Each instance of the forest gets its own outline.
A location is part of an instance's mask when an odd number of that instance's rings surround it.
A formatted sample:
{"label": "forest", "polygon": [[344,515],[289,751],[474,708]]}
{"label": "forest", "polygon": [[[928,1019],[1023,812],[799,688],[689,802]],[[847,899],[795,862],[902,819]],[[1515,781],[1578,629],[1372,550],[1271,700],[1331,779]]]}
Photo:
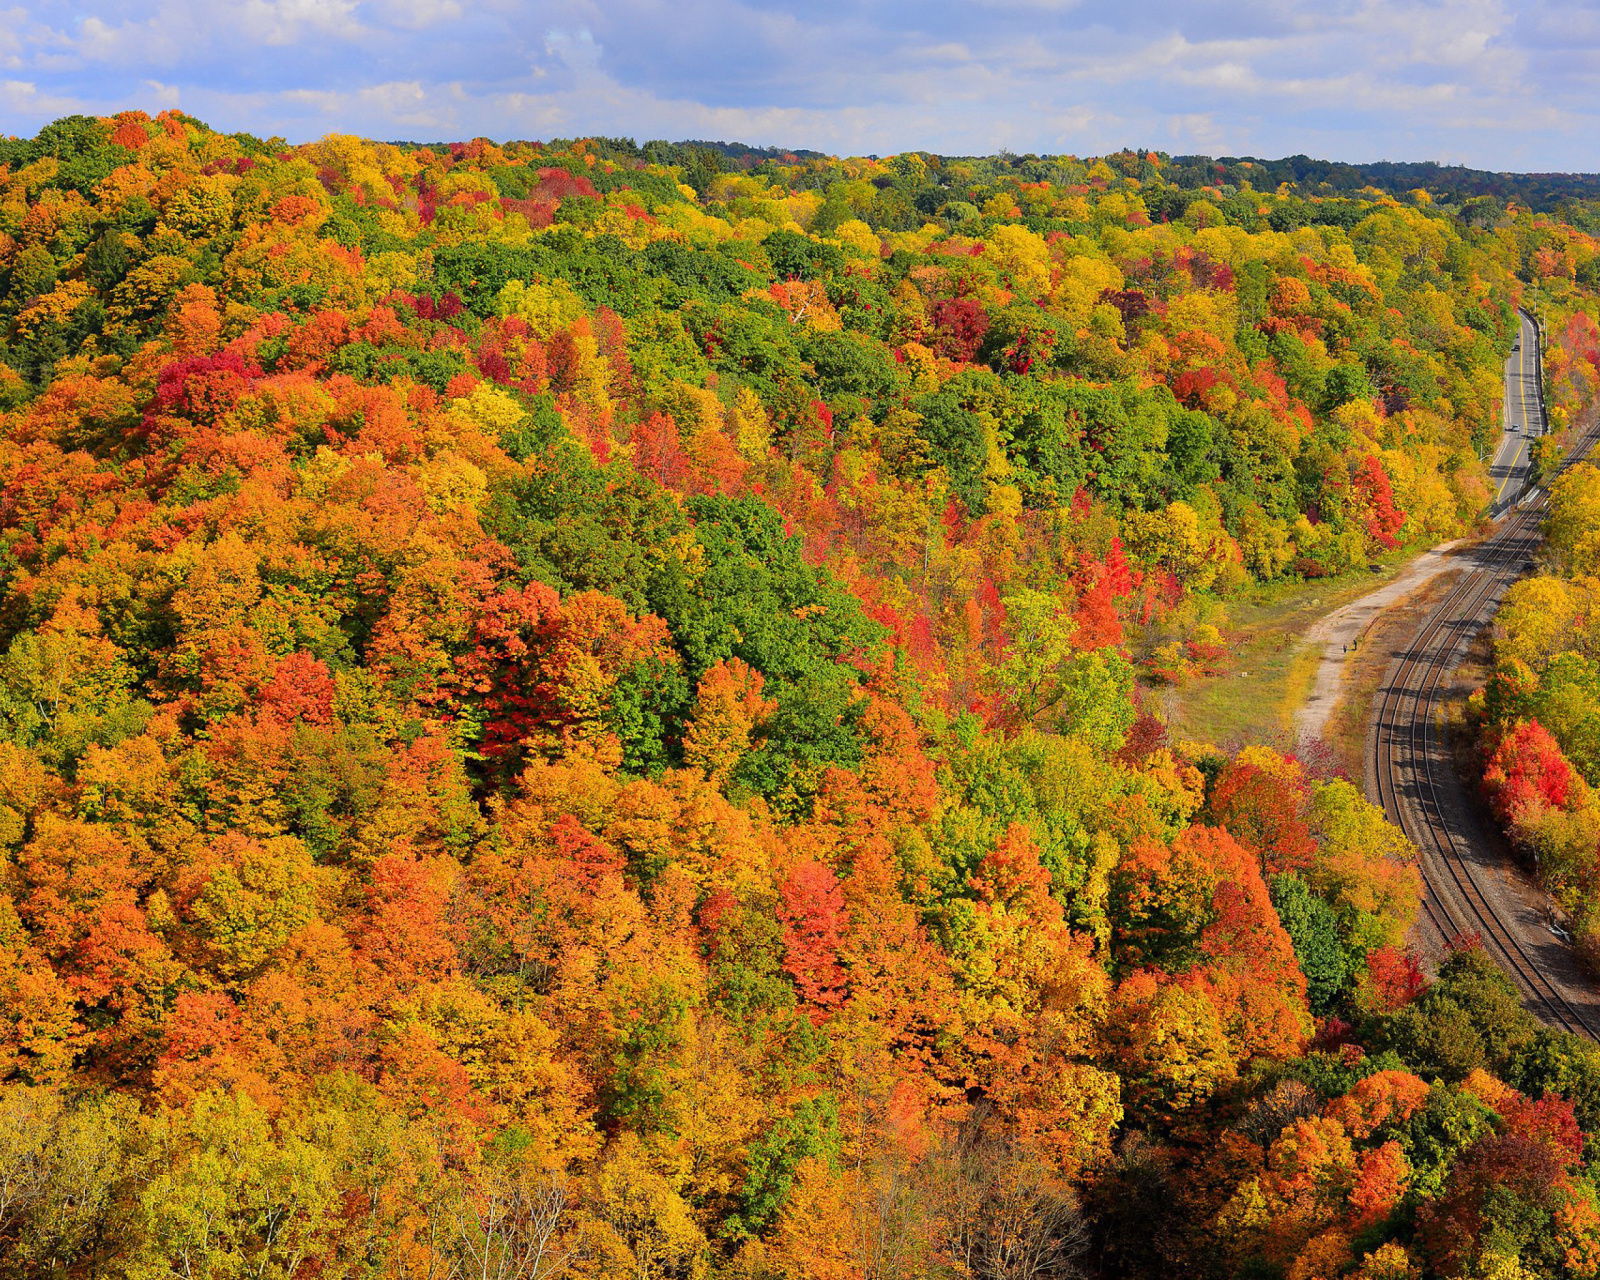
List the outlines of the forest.
{"label": "forest", "polygon": [[[1217,1277],[1299,1280],[1600,1276],[1600,1048],[1539,1025],[1473,937],[1431,967],[1406,946],[1419,904],[1416,852],[1319,750],[1175,737],[1157,694],[1226,669],[1228,602],[1471,531],[1482,520],[1517,305],[1548,320],[1549,467],[1600,383],[1600,238],[1579,186],[1552,209],[1459,186],[1314,190],[1246,160],[1205,172],[1163,154],[868,158],[617,139],[389,144],[340,135],[297,146],[136,111],[62,120],[0,152],[0,1277],[786,1280]],[[1507,602],[1479,716],[1490,796],[1598,953],[1599,705],[1600,473],[1575,468],[1556,487],[1546,565]]]}

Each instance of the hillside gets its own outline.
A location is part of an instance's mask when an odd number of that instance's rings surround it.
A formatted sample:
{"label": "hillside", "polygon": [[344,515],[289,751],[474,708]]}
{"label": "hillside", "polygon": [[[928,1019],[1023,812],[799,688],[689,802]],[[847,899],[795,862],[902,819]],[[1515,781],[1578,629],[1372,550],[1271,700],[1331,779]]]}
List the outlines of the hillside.
{"label": "hillside", "polygon": [[1281,189],[1156,156],[841,159],[787,151],[738,169],[718,147],[597,140],[399,146],[337,136],[297,148],[135,112],[63,120],[0,155],[0,1275],[822,1277],[1595,1275],[1600,1223],[1588,1160],[1600,1125],[1600,1055],[1535,1023],[1469,938],[1431,983],[1403,947],[1418,906],[1414,850],[1314,749],[1174,740],[1158,714],[1160,691],[1227,669],[1230,602],[1457,535],[1482,513],[1515,306],[1550,316],[1553,420],[1562,426],[1592,395],[1600,240],[1526,204]]}

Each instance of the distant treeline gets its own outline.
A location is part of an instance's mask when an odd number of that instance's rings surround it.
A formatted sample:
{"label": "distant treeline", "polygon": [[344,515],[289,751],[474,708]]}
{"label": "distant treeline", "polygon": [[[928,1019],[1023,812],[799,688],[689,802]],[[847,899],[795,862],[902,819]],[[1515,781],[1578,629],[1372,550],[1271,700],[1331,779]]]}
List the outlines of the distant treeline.
{"label": "distant treeline", "polygon": [[[1127,149],[1104,159],[1122,173],[1118,158],[1141,165],[1150,154],[1158,157],[1163,181],[1184,190],[1214,187],[1273,189],[1287,182],[1299,196],[1341,196],[1372,188],[1398,197],[1422,187],[1439,203],[1464,206],[1477,200],[1501,206],[1513,199],[1536,212],[1571,211],[1570,202],[1600,198],[1600,173],[1509,173],[1428,162],[1378,162],[1355,164],[1317,159],[1301,154],[1275,160],[1253,157],[1182,155]],[[640,144],[629,138],[589,138],[589,142],[609,158],[635,160],[711,172],[749,171],[767,165],[788,165],[825,159],[826,153],[805,148],[765,147],[717,140],[651,141]],[[982,161],[1023,173],[1077,157],[1013,153],[1003,150],[991,156],[945,156],[930,152],[917,153],[940,166],[954,161]],[[401,148],[447,148],[449,144],[400,142]],[[545,144],[553,151],[563,151],[572,140],[557,139]]]}
{"label": "distant treeline", "polygon": [[1248,157],[1174,156],[1163,171],[1168,180],[1180,186],[1240,185],[1245,180],[1257,188],[1289,182],[1303,195],[1349,194],[1370,186],[1396,196],[1417,188],[1425,188],[1438,200],[1459,204],[1478,197],[1490,197],[1502,202],[1514,198],[1536,211],[1550,210],[1566,200],[1595,198],[1600,192],[1600,173],[1504,173],[1426,162],[1378,162],[1360,165],[1313,159],[1302,154],[1274,161]]}

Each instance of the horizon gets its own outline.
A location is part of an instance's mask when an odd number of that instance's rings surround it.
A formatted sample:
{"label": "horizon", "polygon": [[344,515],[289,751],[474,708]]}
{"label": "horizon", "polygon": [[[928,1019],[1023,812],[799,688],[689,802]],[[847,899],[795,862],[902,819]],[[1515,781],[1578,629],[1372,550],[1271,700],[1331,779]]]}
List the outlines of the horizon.
{"label": "horizon", "polygon": [[[1168,164],[1201,161],[1214,163],[1275,165],[1301,160],[1360,171],[1381,166],[1431,167],[1446,171],[1507,177],[1600,178],[1600,169],[1496,169],[1431,158],[1389,156],[1356,160],[1298,152],[1273,155],[1167,151],[1161,148],[1127,144],[1098,151],[1019,151],[1005,146],[989,152],[943,152],[924,147],[909,147],[897,152],[830,152],[814,147],[776,142],[755,143],[739,138],[696,138],[651,139],[640,133],[579,132],[571,135],[538,138],[509,135],[464,134],[453,138],[387,137],[354,134],[335,128],[314,137],[294,139],[273,135],[264,138],[250,129],[221,129],[213,122],[183,112],[205,127],[222,134],[248,134],[265,143],[277,139],[289,147],[305,146],[334,136],[357,136],[371,142],[406,148],[427,148],[453,145],[481,139],[498,146],[521,144],[548,146],[563,142],[587,140],[627,143],[640,149],[659,141],[670,147],[700,147],[757,153],[770,152],[804,158],[883,160],[901,154],[923,154],[947,161],[1002,158],[1079,161],[1126,154],[1155,155]],[[25,141],[36,135],[35,131],[0,135],[0,141]],[[144,111],[153,118],[161,111],[133,105],[121,110]],[[114,110],[103,114],[106,119],[118,113]]]}

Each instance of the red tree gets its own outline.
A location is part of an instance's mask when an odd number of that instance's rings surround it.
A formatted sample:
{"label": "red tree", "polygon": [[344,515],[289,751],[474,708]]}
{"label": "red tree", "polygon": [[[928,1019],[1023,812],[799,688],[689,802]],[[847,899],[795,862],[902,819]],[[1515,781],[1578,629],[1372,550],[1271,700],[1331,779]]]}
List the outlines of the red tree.
{"label": "red tree", "polygon": [[1534,719],[1516,724],[1502,736],[1487,764],[1483,779],[1483,786],[1498,817],[1508,823],[1518,821],[1533,805],[1562,809],[1570,808],[1578,797],[1576,774],[1553,736]]}
{"label": "red tree", "polygon": [[1404,513],[1395,508],[1392,485],[1380,461],[1374,455],[1368,455],[1353,471],[1351,477],[1351,497],[1356,508],[1364,514],[1366,531],[1371,539],[1386,550],[1391,550],[1399,545],[1397,535],[1404,522]]}
{"label": "red tree", "polygon": [[1428,983],[1417,961],[1413,956],[1394,947],[1381,947],[1367,954],[1367,971],[1362,986],[1362,999],[1372,1012],[1386,1014],[1395,1012],[1419,996]]}
{"label": "red tree", "polygon": [[944,298],[935,302],[932,309],[933,332],[932,337],[934,349],[945,358],[968,363],[973,361],[990,327],[989,317],[977,301],[969,298]]}
{"label": "red tree", "polygon": [[814,1024],[821,1024],[828,1010],[843,1002],[847,980],[838,960],[845,903],[838,881],[831,869],[811,859],[798,863],[779,887],[779,917],[782,923],[785,948],[784,968],[792,977],[802,1002],[811,1006],[810,1017]]}
{"label": "red tree", "polygon": [[1258,851],[1268,874],[1297,870],[1309,866],[1316,851],[1308,820],[1310,799],[1309,790],[1303,780],[1274,776],[1253,763],[1236,760],[1224,767],[1212,792],[1211,807],[1214,818],[1236,838]]}

